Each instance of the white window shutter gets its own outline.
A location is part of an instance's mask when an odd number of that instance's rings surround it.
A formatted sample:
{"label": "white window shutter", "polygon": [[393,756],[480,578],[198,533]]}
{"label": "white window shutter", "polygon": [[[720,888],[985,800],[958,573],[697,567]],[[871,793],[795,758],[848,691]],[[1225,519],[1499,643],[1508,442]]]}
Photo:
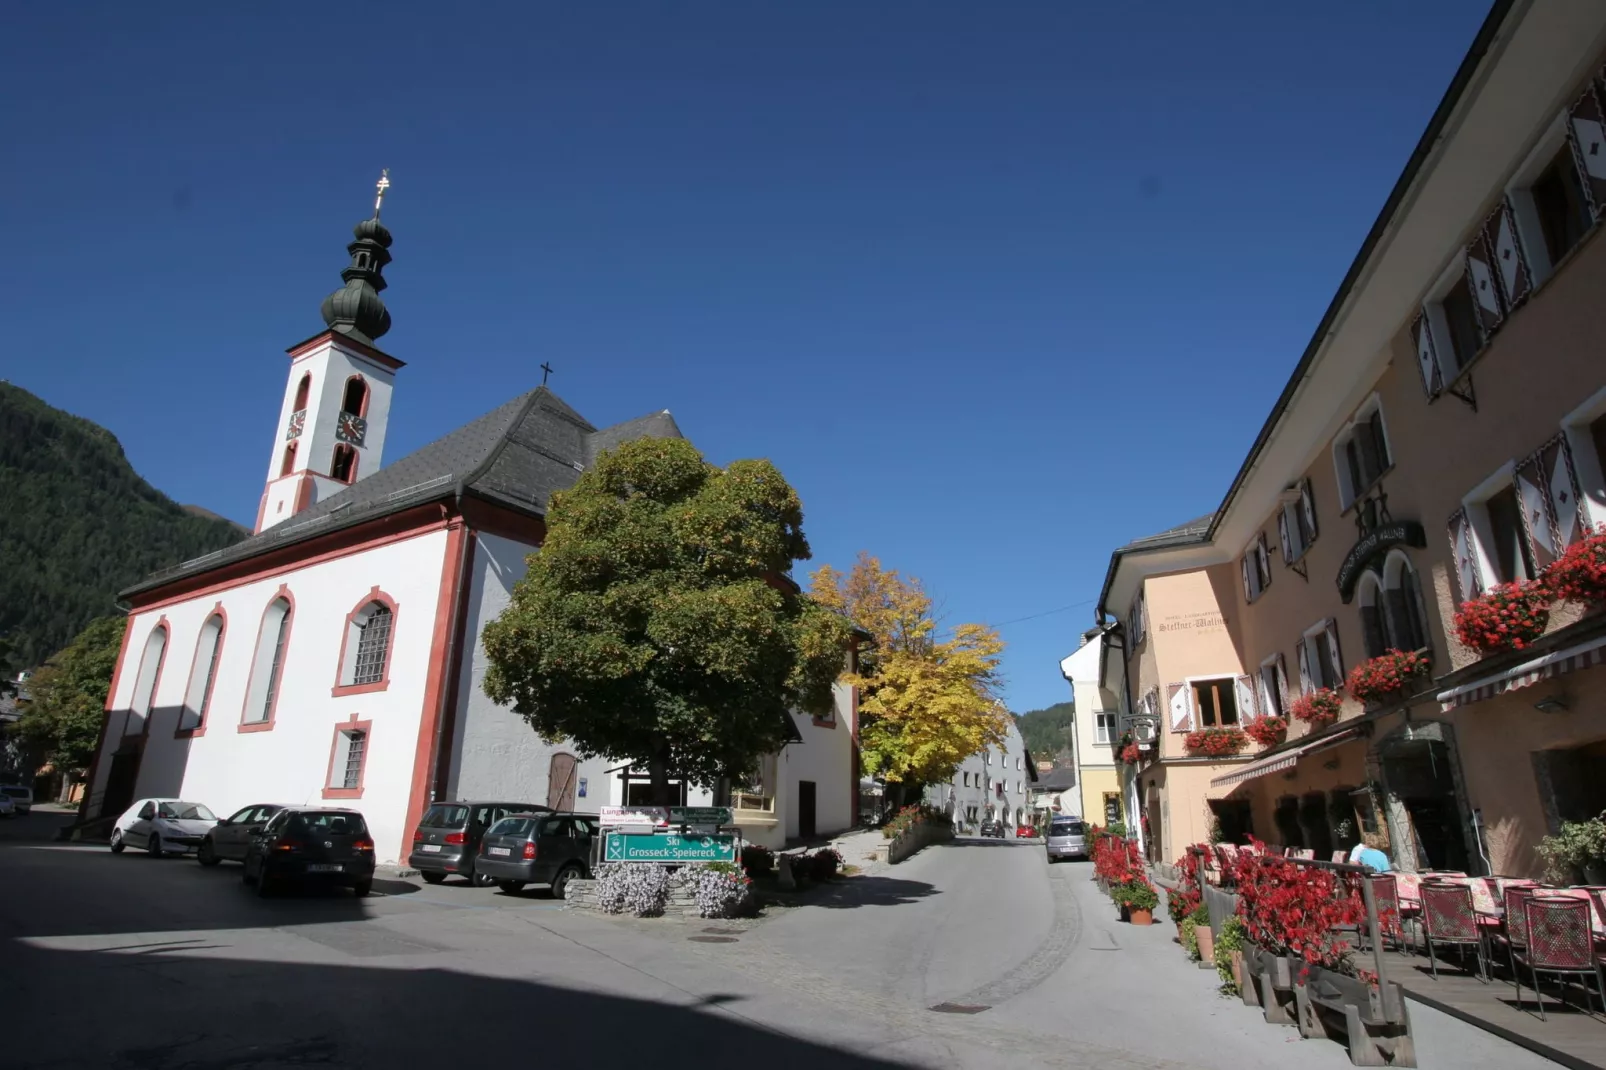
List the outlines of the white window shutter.
{"label": "white window shutter", "polygon": [[1549,463],[1549,489],[1559,553],[1587,532],[1586,523],[1580,512],[1580,495],[1570,447],[1563,433],[1546,446],[1544,453],[1553,456]]}
{"label": "white window shutter", "polygon": [[1314,683],[1311,671],[1310,661],[1309,644],[1307,639],[1302,638],[1298,645],[1298,652],[1301,694],[1308,694],[1314,690]]}
{"label": "white window shutter", "polygon": [[1517,236],[1514,215],[1509,200],[1504,200],[1485,225],[1485,229],[1492,237],[1495,257],[1508,315],[1526,300],[1531,288],[1531,276]]}
{"label": "white window shutter", "polygon": [[1288,524],[1288,512],[1286,508],[1280,510],[1278,514],[1278,530],[1280,546],[1284,565],[1292,563],[1294,557]]}
{"label": "white window shutter", "polygon": [[1329,618],[1325,623],[1325,637],[1334,671],[1337,678],[1333,683],[1335,687],[1343,681],[1345,674],[1344,664],[1341,655],[1337,624],[1335,619]]}
{"label": "white window shutter", "polygon": [[1300,482],[1300,503],[1306,527],[1307,538],[1303,540],[1307,546],[1317,538],[1318,530],[1316,512],[1310,478],[1307,477]]}
{"label": "white window shutter", "polygon": [[1597,219],[1606,213],[1606,118],[1595,86],[1591,85],[1569,110],[1569,140],[1586,195],[1591,201],[1590,207]]}
{"label": "white window shutter", "polygon": [[1247,551],[1240,562],[1244,594],[1246,602],[1253,602],[1255,597],[1252,590],[1249,571],[1250,567],[1249,553]]}
{"label": "white window shutter", "polygon": [[1443,377],[1438,360],[1428,319],[1425,314],[1419,314],[1411,329],[1417,352],[1419,368],[1425,392],[1430,399],[1436,397],[1443,390]]}
{"label": "white window shutter", "polygon": [[1253,678],[1248,675],[1241,675],[1236,678],[1236,694],[1238,709],[1238,721],[1240,725],[1252,722],[1260,717],[1260,708],[1258,696]]}
{"label": "white window shutter", "polygon": [[1267,537],[1263,529],[1258,536],[1256,545],[1257,561],[1260,583],[1262,591],[1270,585],[1272,577]]}
{"label": "white window shutter", "polygon": [[1504,320],[1504,305],[1495,274],[1495,265],[1492,243],[1485,232],[1480,230],[1466,248],[1465,255],[1468,285],[1473,299],[1474,307],[1485,336],[1492,336]]}
{"label": "white window shutter", "polygon": [[1169,727],[1173,733],[1184,733],[1193,731],[1194,715],[1191,690],[1186,684],[1172,683],[1167,685]]}
{"label": "white window shutter", "polygon": [[1282,707],[1286,709],[1290,699],[1290,693],[1285,658],[1280,651],[1276,656],[1276,670],[1277,684],[1279,688]]}
{"label": "white window shutter", "polygon": [[1473,598],[1482,593],[1480,574],[1474,552],[1471,529],[1464,508],[1457,510],[1450,518],[1448,527],[1460,588],[1461,600]]}
{"label": "white window shutter", "polygon": [[1543,461],[1545,451],[1541,450],[1516,465],[1514,477],[1526,535],[1536,566],[1543,568],[1553,562],[1560,552],[1553,524],[1549,499],[1549,482]]}

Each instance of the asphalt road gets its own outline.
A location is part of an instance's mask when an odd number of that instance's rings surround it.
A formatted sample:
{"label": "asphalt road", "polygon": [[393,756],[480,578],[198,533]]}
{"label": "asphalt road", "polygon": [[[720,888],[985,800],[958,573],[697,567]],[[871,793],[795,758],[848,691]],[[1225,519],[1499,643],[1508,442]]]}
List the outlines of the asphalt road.
{"label": "asphalt road", "polygon": [[[833,886],[825,900],[752,923],[602,919],[563,909],[537,891],[511,896],[454,882],[432,887],[388,881],[367,901],[340,892],[259,900],[241,885],[238,868],[47,842],[57,818],[37,815],[0,824],[0,978],[6,979],[0,1067],[195,1070],[318,1066],[366,1068],[517,1061],[610,1067],[735,1065],[870,1068],[1090,1067],[1155,1070],[1200,1066],[1234,1069],[1349,1066],[1341,1048],[1265,1025],[1241,1004],[1217,997],[1207,973],[1183,966],[1167,925],[1137,930],[1117,923],[1080,863],[1046,867],[1039,844],[963,840]],[[1442,1015],[1416,1018],[1423,1066],[1525,1070],[1549,1065]]]}

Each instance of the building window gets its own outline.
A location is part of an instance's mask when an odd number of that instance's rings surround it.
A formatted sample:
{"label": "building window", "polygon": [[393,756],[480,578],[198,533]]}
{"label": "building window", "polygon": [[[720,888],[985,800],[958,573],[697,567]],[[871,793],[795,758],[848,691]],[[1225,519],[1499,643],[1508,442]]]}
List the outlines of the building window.
{"label": "building window", "polygon": [[142,652],[132,698],[129,715],[125,722],[124,735],[136,735],[144,732],[154,704],[154,699],[165,660],[165,652],[168,644],[169,630],[164,617],[154,626],[149,634]]}
{"label": "building window", "polygon": [[1377,573],[1369,571],[1362,576],[1357,585],[1357,598],[1361,620],[1363,653],[1367,659],[1379,657],[1390,649],[1384,621],[1382,581]]}
{"label": "building window", "polygon": [[178,727],[181,733],[196,734],[203,728],[211,700],[221,653],[225,621],[220,606],[205,621],[201,628]]}
{"label": "building window", "polygon": [[366,759],[369,752],[371,722],[360,721],[354,713],[348,722],[338,725],[332,742],[328,773],[322,796],[327,799],[362,798]]}
{"label": "building window", "polygon": [[330,474],[331,478],[338,481],[349,483],[354,480],[357,462],[357,454],[355,448],[345,443],[339,443],[334,448]]}
{"label": "building window", "polygon": [[1146,637],[1146,606],[1144,592],[1140,582],[1140,586],[1134,597],[1129,610],[1127,630],[1130,647],[1134,649],[1143,642]]}
{"label": "building window", "polygon": [[1318,688],[1336,689],[1343,683],[1343,663],[1340,655],[1336,621],[1329,619],[1309,629],[1302,638],[1298,649],[1300,662],[1301,690],[1307,693]]}
{"label": "building window", "polygon": [[293,615],[293,607],[286,590],[281,587],[281,594],[272,601],[264,612],[259,632],[241,727],[245,729],[271,727],[282,676]]}
{"label": "building window", "polygon": [[1537,570],[1525,526],[1512,465],[1504,468],[1478,488],[1464,500],[1467,533],[1471,545],[1466,548],[1475,558],[1475,574],[1489,585],[1536,578]]}
{"label": "building window", "polygon": [[292,412],[303,411],[307,408],[310,394],[311,374],[304,374],[297,387],[292,407]]}
{"label": "building window", "polygon": [[984,752],[984,764],[990,767],[991,763],[991,752]]}
{"label": "building window", "polygon": [[1278,517],[1279,540],[1285,564],[1291,564],[1301,559],[1316,539],[1318,528],[1311,481],[1307,477],[1284,492],[1282,505]]}
{"label": "building window", "polygon": [[1416,572],[1403,552],[1393,551],[1385,561],[1383,577],[1383,622],[1392,649],[1415,651],[1430,646],[1419,580]]}
{"label": "building window", "polygon": [[362,604],[347,617],[341,650],[338,679],[333,693],[337,695],[358,690],[365,692],[384,690],[388,687],[388,671],[397,613],[396,603],[375,586],[369,590]]}
{"label": "building window", "polygon": [[1236,680],[1228,678],[1194,681],[1192,687],[1199,726],[1204,728],[1233,726],[1238,723],[1238,708],[1235,694]]}
{"label": "building window", "polygon": [[1240,562],[1246,600],[1251,603],[1258,599],[1271,582],[1270,562],[1266,536],[1263,531],[1257,537],[1255,542],[1248,548]]}
{"label": "building window", "polygon": [[1455,371],[1469,364],[1483,346],[1484,336],[1466,275],[1461,272],[1437,300],[1437,317],[1430,312],[1430,318],[1437,321],[1436,326],[1442,329],[1443,344],[1439,349],[1441,356],[1448,354],[1452,360],[1445,362],[1445,369],[1453,379]]}
{"label": "building window", "polygon": [[1101,744],[1109,744],[1114,741],[1116,730],[1116,714],[1112,712],[1101,712],[1096,714],[1096,743]]}
{"label": "building window", "polygon": [[1343,509],[1347,510],[1391,468],[1393,463],[1382,412],[1375,394],[1335,438],[1333,450]]}
{"label": "building window", "polygon": [[1264,716],[1284,716],[1284,697],[1287,692],[1286,672],[1281,653],[1267,659],[1260,666],[1257,678],[1261,708]]}
{"label": "building window", "polygon": [[1569,145],[1564,144],[1529,188],[1545,251],[1552,269],[1575,247],[1591,226],[1592,221],[1584,188]]}
{"label": "building window", "polygon": [[962,774],[962,786],[969,787],[971,775],[969,771],[964,771]]}
{"label": "building window", "polygon": [[343,393],[341,408],[342,412],[358,416],[365,416],[368,401],[369,391],[365,382],[361,376],[354,376],[347,380]]}
{"label": "building window", "polygon": [[763,812],[773,812],[775,805],[775,793],[777,762],[775,755],[768,755],[760,759],[754,772],[736,784],[732,799],[734,808]]}
{"label": "building window", "polygon": [[295,440],[286,445],[283,456],[280,472],[281,477],[289,475],[293,472],[298,448],[298,444]]}

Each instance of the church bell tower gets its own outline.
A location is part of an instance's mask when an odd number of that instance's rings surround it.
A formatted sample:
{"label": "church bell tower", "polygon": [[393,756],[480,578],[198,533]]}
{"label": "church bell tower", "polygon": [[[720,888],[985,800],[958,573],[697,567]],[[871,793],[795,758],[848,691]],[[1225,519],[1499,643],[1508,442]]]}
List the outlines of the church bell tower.
{"label": "church bell tower", "polygon": [[289,349],[291,364],[256,527],[258,533],[283,522],[380,468],[394,376],[404,363],[379,349],[375,341],[390,329],[390,315],[379,295],[387,285],[381,272],[390,261],[391,234],[380,220],[383,199],[391,181],[382,172],[372,218],[358,224],[347,250],[352,262],[340,274],[345,285],[325,298],[320,309],[326,330]]}

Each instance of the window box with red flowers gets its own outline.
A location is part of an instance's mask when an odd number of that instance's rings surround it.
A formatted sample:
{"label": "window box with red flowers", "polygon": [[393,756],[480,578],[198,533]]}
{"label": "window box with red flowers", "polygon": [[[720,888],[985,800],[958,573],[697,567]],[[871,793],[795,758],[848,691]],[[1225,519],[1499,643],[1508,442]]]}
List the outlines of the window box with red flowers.
{"label": "window box with red flowers", "polygon": [[1139,763],[1143,754],[1136,743],[1129,743],[1122,747],[1119,753],[1119,757],[1122,762],[1129,765],[1135,765]]}
{"label": "window box with red flowers", "polygon": [[1454,623],[1456,635],[1464,645],[1485,654],[1509,650],[1522,650],[1542,636],[1549,621],[1549,606],[1553,595],[1545,582],[1517,581],[1500,585],[1477,597],[1465,600],[1456,612]]}
{"label": "window box with red flowers", "polygon": [[1244,729],[1245,734],[1255,742],[1265,747],[1271,747],[1285,741],[1288,725],[1286,718],[1276,715],[1269,715],[1250,722]]}
{"label": "window box with red flowers", "polygon": [[1185,737],[1184,746],[1191,753],[1212,756],[1223,756],[1236,754],[1242,751],[1248,744],[1248,739],[1243,730],[1235,727],[1214,727],[1191,732]]}
{"label": "window box with red flowers", "polygon": [[1292,717],[1310,726],[1313,731],[1334,723],[1338,718],[1342,709],[1342,698],[1336,691],[1326,688],[1319,688],[1300,696],[1289,705],[1289,712]]}
{"label": "window box with red flowers", "polygon": [[1426,674],[1432,665],[1426,652],[1393,650],[1353,667],[1346,680],[1345,687],[1349,694],[1363,703],[1381,702],[1403,694],[1412,680]]}
{"label": "window box with red flowers", "polygon": [[1596,530],[1574,543],[1546,570],[1543,581],[1554,599],[1585,603],[1593,607],[1606,604],[1606,528]]}

